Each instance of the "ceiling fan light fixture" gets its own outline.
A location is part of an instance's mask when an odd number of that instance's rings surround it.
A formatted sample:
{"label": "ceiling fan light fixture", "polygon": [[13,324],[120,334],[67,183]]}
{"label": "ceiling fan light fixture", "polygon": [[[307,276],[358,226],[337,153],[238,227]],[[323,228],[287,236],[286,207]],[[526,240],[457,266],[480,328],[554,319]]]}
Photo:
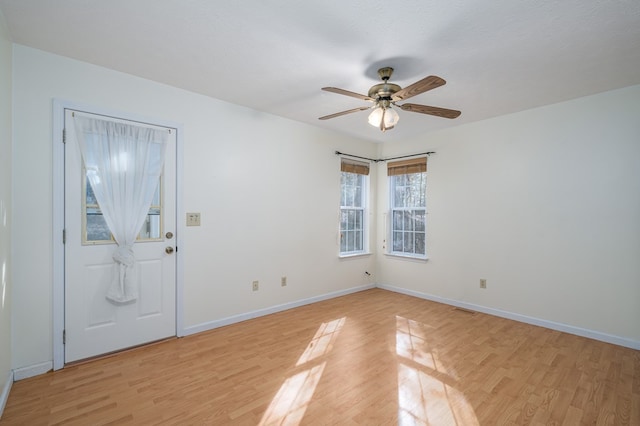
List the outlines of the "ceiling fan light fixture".
{"label": "ceiling fan light fixture", "polygon": [[397,112],[393,109],[389,107],[384,107],[378,106],[372,111],[368,117],[368,123],[373,126],[382,130],[383,131],[393,128],[397,124],[399,120],[399,116]]}
{"label": "ceiling fan light fixture", "polygon": [[367,95],[365,95],[334,87],[323,87],[322,90],[348,96],[370,102],[372,106],[365,106],[318,117],[321,121],[357,112],[371,109],[368,119],[369,124],[380,129],[382,132],[392,129],[399,122],[399,115],[391,106],[396,106],[404,111],[413,112],[451,119],[457,118],[461,113],[460,111],[424,105],[405,103],[398,105],[396,103],[426,92],[446,84],[445,80],[439,77],[430,75],[404,88],[394,83],[388,83],[394,68],[385,67],[378,70],[379,75],[383,82],[375,85],[370,88]]}
{"label": "ceiling fan light fixture", "polygon": [[394,109],[390,108],[386,108],[384,116],[384,123],[385,127],[389,128],[394,126],[398,123],[399,119],[399,115]]}
{"label": "ceiling fan light fixture", "polygon": [[369,114],[368,119],[368,123],[373,126],[375,127],[379,127],[382,118],[383,110],[381,107],[377,107],[373,109],[373,111]]}

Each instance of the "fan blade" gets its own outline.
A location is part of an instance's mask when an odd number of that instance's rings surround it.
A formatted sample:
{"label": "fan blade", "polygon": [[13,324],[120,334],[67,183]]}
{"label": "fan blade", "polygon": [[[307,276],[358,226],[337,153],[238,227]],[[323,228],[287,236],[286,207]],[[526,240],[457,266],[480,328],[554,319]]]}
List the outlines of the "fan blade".
{"label": "fan blade", "polygon": [[371,107],[365,106],[348,110],[336,113],[321,117],[319,117],[319,120],[325,120],[329,119],[348,114],[352,113],[369,109]]}
{"label": "fan blade", "polygon": [[322,90],[335,93],[353,97],[356,98],[367,101],[374,101],[374,99],[368,96],[359,94],[357,93],[346,90],[333,87],[323,87]]}
{"label": "fan blade", "polygon": [[446,84],[445,80],[439,77],[435,76],[429,76],[405,88],[400,90],[392,95],[392,100],[396,101],[405,100],[417,95],[436,88]]}
{"label": "fan blade", "polygon": [[445,118],[453,119],[458,117],[461,113],[460,111],[430,106],[408,103],[409,104],[396,105],[405,111],[416,112],[424,114],[432,115]]}

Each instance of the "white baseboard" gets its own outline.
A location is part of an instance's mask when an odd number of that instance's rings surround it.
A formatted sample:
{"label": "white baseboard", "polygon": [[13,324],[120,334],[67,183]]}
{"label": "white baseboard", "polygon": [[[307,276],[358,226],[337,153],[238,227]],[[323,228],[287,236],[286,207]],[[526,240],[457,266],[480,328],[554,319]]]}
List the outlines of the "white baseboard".
{"label": "white baseboard", "polygon": [[54,362],[50,361],[45,362],[29,366],[18,368],[13,370],[13,376],[15,381],[17,381],[32,377],[46,373],[53,369],[53,363]]}
{"label": "white baseboard", "polygon": [[7,375],[7,378],[2,388],[2,392],[0,394],[0,420],[7,402],[12,385],[14,380],[13,371],[10,370]]}
{"label": "white baseboard", "polygon": [[377,284],[376,287],[386,290],[453,306],[484,313],[516,321],[580,336],[637,350],[640,350],[640,341],[639,341],[573,326],[510,312],[446,298],[393,286],[381,284]]}
{"label": "white baseboard", "polygon": [[198,333],[259,317],[279,312],[298,307],[330,299],[362,291],[375,288],[375,284],[370,284],[329,293],[279,305],[254,311],[236,315],[188,327],[184,329],[184,336]]}

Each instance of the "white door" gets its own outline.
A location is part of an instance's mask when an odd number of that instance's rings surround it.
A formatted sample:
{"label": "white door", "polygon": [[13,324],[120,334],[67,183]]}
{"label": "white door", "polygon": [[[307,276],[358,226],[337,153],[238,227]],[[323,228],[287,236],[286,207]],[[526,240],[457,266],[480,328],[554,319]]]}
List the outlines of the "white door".
{"label": "white door", "polygon": [[[176,129],[167,129],[170,134],[163,173],[157,192],[137,241],[133,248],[136,260],[134,275],[139,295],[135,301],[127,304],[115,304],[105,299],[114,271],[112,256],[116,246],[101,215],[99,207],[87,182],[73,123],[72,110],[65,110],[65,130],[66,134],[65,153],[65,322],[64,355],[66,363],[116,351],[176,335],[176,256],[175,252],[176,210]],[[149,125],[101,116],[96,118],[114,120],[140,126]]]}

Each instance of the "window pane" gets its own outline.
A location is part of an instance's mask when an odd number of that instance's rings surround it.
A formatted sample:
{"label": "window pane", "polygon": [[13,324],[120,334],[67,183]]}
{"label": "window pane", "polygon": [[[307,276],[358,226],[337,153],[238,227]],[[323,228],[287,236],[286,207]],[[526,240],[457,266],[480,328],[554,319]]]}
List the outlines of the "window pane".
{"label": "window pane", "polygon": [[353,187],[351,186],[346,186],[345,202],[345,206],[350,207],[352,207],[354,203],[354,194]]}
{"label": "window pane", "polygon": [[85,235],[86,241],[112,241],[111,234],[99,207],[92,187],[87,177],[85,183],[85,197],[86,224]]}
{"label": "window pane", "polygon": [[350,210],[348,213],[348,220],[347,229],[349,230],[353,230],[355,227],[356,216],[356,212],[354,210]]}
{"label": "window pane", "polygon": [[340,230],[345,230],[347,229],[348,211],[349,210],[341,210],[340,219]]}
{"label": "window pane", "polygon": [[151,203],[152,206],[159,206],[160,204],[160,185],[158,185],[154,194],[154,196]]}
{"label": "window pane", "polygon": [[362,231],[356,231],[355,234],[355,244],[354,251],[362,251],[363,249],[363,235]]}
{"label": "window pane", "polygon": [[426,253],[425,248],[425,233],[421,232],[416,232],[415,235],[415,253],[424,255]]}
{"label": "window pane", "polygon": [[424,232],[425,230],[425,218],[426,216],[424,211],[414,211],[414,228],[416,231],[420,231]]}
{"label": "window pane", "polygon": [[414,245],[413,236],[414,234],[410,232],[404,232],[403,251],[406,253],[413,253],[414,251]]}
{"label": "window pane", "polygon": [[404,207],[405,205],[405,187],[403,186],[396,186],[394,192],[394,206],[397,207]]}
{"label": "window pane", "polygon": [[[362,187],[363,186],[359,185],[354,188],[354,201],[353,205],[356,207],[361,207],[363,206]],[[361,174],[360,177],[362,177]]]}
{"label": "window pane", "polygon": [[403,212],[401,211],[396,210],[394,211],[393,212],[393,224],[392,226],[393,230],[402,230],[403,228],[402,222],[403,218]]}
{"label": "window pane", "polygon": [[90,183],[88,179],[87,179],[85,185],[86,183],[86,204],[89,205],[96,205],[98,204],[93,190]]}
{"label": "window pane", "polygon": [[409,187],[408,191],[410,192],[410,196],[408,202],[408,206],[415,207],[419,206],[421,198],[420,194],[422,190],[419,179],[414,179]]}
{"label": "window pane", "polygon": [[352,173],[348,173],[347,171],[347,184],[350,186],[355,186],[357,181],[357,176],[359,175]]}
{"label": "window pane", "polygon": [[86,223],[86,241],[111,241],[111,234],[105,221],[103,216],[97,208],[87,208]]}
{"label": "window pane", "polygon": [[344,231],[340,233],[340,250],[341,252],[345,252],[346,250],[346,231],[345,233]]}
{"label": "window pane", "polygon": [[393,207],[422,207],[426,205],[425,201],[426,173],[413,173],[415,174],[391,176],[393,200]]}
{"label": "window pane", "polygon": [[413,221],[413,216],[411,211],[405,211],[403,215],[403,222],[404,228],[402,228],[406,231],[410,231],[414,230]]}
{"label": "window pane", "polygon": [[347,251],[353,251],[355,244],[354,240],[355,234],[353,231],[347,231]]}
{"label": "window pane", "polygon": [[355,218],[355,224],[354,229],[359,230],[363,229],[362,228],[362,221],[363,211],[361,210],[359,210],[354,212],[356,217]]}
{"label": "window pane", "polygon": [[155,239],[160,238],[160,208],[151,208],[141,228],[138,239]]}
{"label": "window pane", "polygon": [[403,250],[403,233],[401,232],[394,232],[393,235],[393,251],[398,252],[402,252]]}

